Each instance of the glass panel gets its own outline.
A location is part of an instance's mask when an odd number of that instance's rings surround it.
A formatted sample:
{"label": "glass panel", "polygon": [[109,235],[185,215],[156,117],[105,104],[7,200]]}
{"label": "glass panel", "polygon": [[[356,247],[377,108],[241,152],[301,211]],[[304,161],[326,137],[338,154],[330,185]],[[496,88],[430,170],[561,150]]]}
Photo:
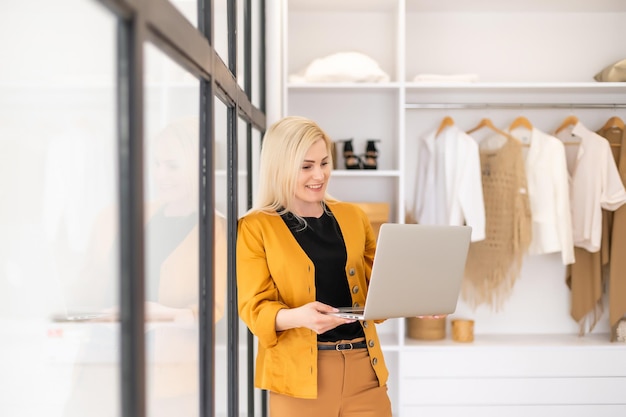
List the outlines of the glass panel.
{"label": "glass panel", "polygon": [[236,0],[237,14],[236,20],[237,30],[237,62],[238,66],[237,71],[237,77],[238,83],[243,91],[245,88],[245,82],[244,59],[245,53],[244,46],[245,38],[250,29],[245,27],[244,0]]}
{"label": "glass panel", "polygon": [[[219,99],[214,98],[215,141],[214,154],[215,178],[215,199],[216,209],[226,223],[227,213],[228,192],[226,172],[227,166],[227,108]],[[220,320],[216,322],[215,334],[216,338],[215,363],[215,402],[216,416],[221,417],[227,416],[227,410],[228,398],[227,394],[228,380],[228,370],[227,341],[229,324],[225,310]],[[216,264],[223,265],[223,270],[226,270],[227,246],[220,255],[216,253]],[[226,289],[226,277],[222,274],[216,283],[223,282],[220,288]]]}
{"label": "glass panel", "polygon": [[196,28],[198,20],[197,17],[197,12],[198,8],[197,3],[198,0],[173,0],[172,3],[192,24]]}
{"label": "glass panel", "polygon": [[119,326],[111,308],[118,303],[119,273],[117,228],[117,163],[115,62],[116,18],[94,1],[66,0],[61,2],[8,0],[0,3],[0,199],[0,329],[3,341],[0,345],[0,416],[116,416],[120,415],[119,386]]}
{"label": "glass panel", "polygon": [[147,391],[147,416],[154,417],[195,416],[199,415],[199,328],[198,324],[199,284],[199,234],[198,230],[199,178],[199,82],[152,45],[148,44],[146,50],[145,129],[145,195],[146,217],[145,239],[146,303]]}
{"label": "glass panel", "polygon": [[[238,119],[238,171],[237,175],[238,187],[238,216],[241,217],[247,210],[248,191],[246,166],[247,156],[247,142],[248,140],[247,125],[244,120]],[[247,338],[248,332],[247,327],[243,321],[238,320],[239,332],[239,343],[238,347],[239,357],[239,380],[240,412],[241,415],[246,415],[248,396],[254,393],[248,393],[247,384],[248,384],[247,377],[248,370],[247,363]]]}
{"label": "glass panel", "polygon": [[213,2],[214,20],[213,18],[214,29],[213,33],[214,39],[214,47],[217,53],[225,64],[227,67],[229,62],[228,47],[228,25],[227,4],[229,0],[214,0]]}
{"label": "glass panel", "polygon": [[251,43],[252,41],[251,50],[252,61],[251,65],[252,83],[251,102],[255,107],[260,108],[261,104],[260,89],[262,80],[261,79],[261,39],[266,35],[261,32],[261,9],[258,1],[252,1],[251,14],[252,27],[251,28]]}
{"label": "glass panel", "polygon": [[[252,186],[252,196],[254,199],[254,192],[257,188],[254,181],[257,177],[256,173],[258,170],[258,158],[253,157],[260,153],[262,135],[260,131],[252,129],[251,142],[251,157],[253,162],[252,171],[243,171],[240,176],[240,183],[244,184],[248,182],[248,177],[251,177],[253,181]],[[247,350],[247,340],[249,332],[244,322],[240,320],[240,331],[242,343],[245,346],[240,347],[240,358],[248,355]],[[254,395],[255,411],[255,415],[260,416],[262,411],[261,404],[261,390],[257,389],[247,395]],[[239,212],[241,217],[247,210],[247,202],[242,196],[239,201]],[[240,153],[240,167],[245,168],[245,156]],[[257,341],[254,337],[252,357],[256,359],[256,347]],[[248,372],[248,370],[245,363],[239,365]],[[244,386],[240,382],[240,387]],[[243,373],[241,378],[244,378]],[[243,187],[247,190],[247,187]]]}

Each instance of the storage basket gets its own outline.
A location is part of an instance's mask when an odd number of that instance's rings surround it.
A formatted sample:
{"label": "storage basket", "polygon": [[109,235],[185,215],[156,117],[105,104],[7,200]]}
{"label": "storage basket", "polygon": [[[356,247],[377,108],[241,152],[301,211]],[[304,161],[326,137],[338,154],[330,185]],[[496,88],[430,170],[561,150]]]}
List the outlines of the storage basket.
{"label": "storage basket", "polygon": [[377,239],[378,233],[380,228],[383,223],[389,222],[390,207],[389,203],[377,202],[358,202],[354,204],[359,206],[365,213],[370,221],[376,237]]}
{"label": "storage basket", "polygon": [[445,338],[446,334],[446,316],[439,316],[441,317],[434,316],[432,317],[414,317],[408,318],[408,337],[419,340],[440,340]]}
{"label": "storage basket", "polygon": [[466,319],[454,319],[451,321],[452,333],[452,339],[456,342],[460,342],[464,343],[473,342],[474,338],[474,321]]}

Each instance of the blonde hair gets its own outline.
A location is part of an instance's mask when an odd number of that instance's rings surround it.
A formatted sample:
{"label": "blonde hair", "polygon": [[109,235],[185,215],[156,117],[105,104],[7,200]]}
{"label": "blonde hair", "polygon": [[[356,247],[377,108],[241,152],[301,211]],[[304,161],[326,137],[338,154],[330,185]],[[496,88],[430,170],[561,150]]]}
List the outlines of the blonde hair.
{"label": "blonde hair", "polygon": [[[256,200],[251,212],[260,211],[283,214],[292,210],[299,173],[306,154],[312,145],[321,139],[325,141],[332,170],[331,150],[334,145],[329,136],[312,120],[298,116],[288,116],[271,125],[265,134],[263,139],[260,159],[259,184]],[[324,201],[334,200],[327,193],[324,197]]]}

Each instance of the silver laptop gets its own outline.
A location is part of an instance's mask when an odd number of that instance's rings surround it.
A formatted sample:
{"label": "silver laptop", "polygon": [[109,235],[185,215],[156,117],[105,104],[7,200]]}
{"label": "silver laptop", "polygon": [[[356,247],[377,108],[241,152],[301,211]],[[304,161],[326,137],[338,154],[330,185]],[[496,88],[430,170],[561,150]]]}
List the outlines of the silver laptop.
{"label": "silver laptop", "polygon": [[360,308],[348,307],[339,308],[339,312],[333,314],[358,320],[387,319],[391,318],[449,314],[455,311],[461,287],[470,242],[471,226],[450,226],[384,223],[380,228],[375,256],[365,306]]}

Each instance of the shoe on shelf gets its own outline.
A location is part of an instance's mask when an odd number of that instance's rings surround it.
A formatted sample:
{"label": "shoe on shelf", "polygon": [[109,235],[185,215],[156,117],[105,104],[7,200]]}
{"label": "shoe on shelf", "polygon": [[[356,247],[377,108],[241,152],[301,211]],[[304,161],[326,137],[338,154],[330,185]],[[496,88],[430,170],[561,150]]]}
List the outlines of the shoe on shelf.
{"label": "shoe on shelf", "polygon": [[362,165],[363,169],[377,169],[377,163],[378,151],[376,147],[376,143],[381,141],[377,139],[371,139],[367,140],[366,151],[364,155],[363,154]]}
{"label": "shoe on shelf", "polygon": [[343,143],[343,155],[346,169],[362,169],[362,164],[361,159],[354,153],[353,144],[353,139],[347,139],[339,141]]}

